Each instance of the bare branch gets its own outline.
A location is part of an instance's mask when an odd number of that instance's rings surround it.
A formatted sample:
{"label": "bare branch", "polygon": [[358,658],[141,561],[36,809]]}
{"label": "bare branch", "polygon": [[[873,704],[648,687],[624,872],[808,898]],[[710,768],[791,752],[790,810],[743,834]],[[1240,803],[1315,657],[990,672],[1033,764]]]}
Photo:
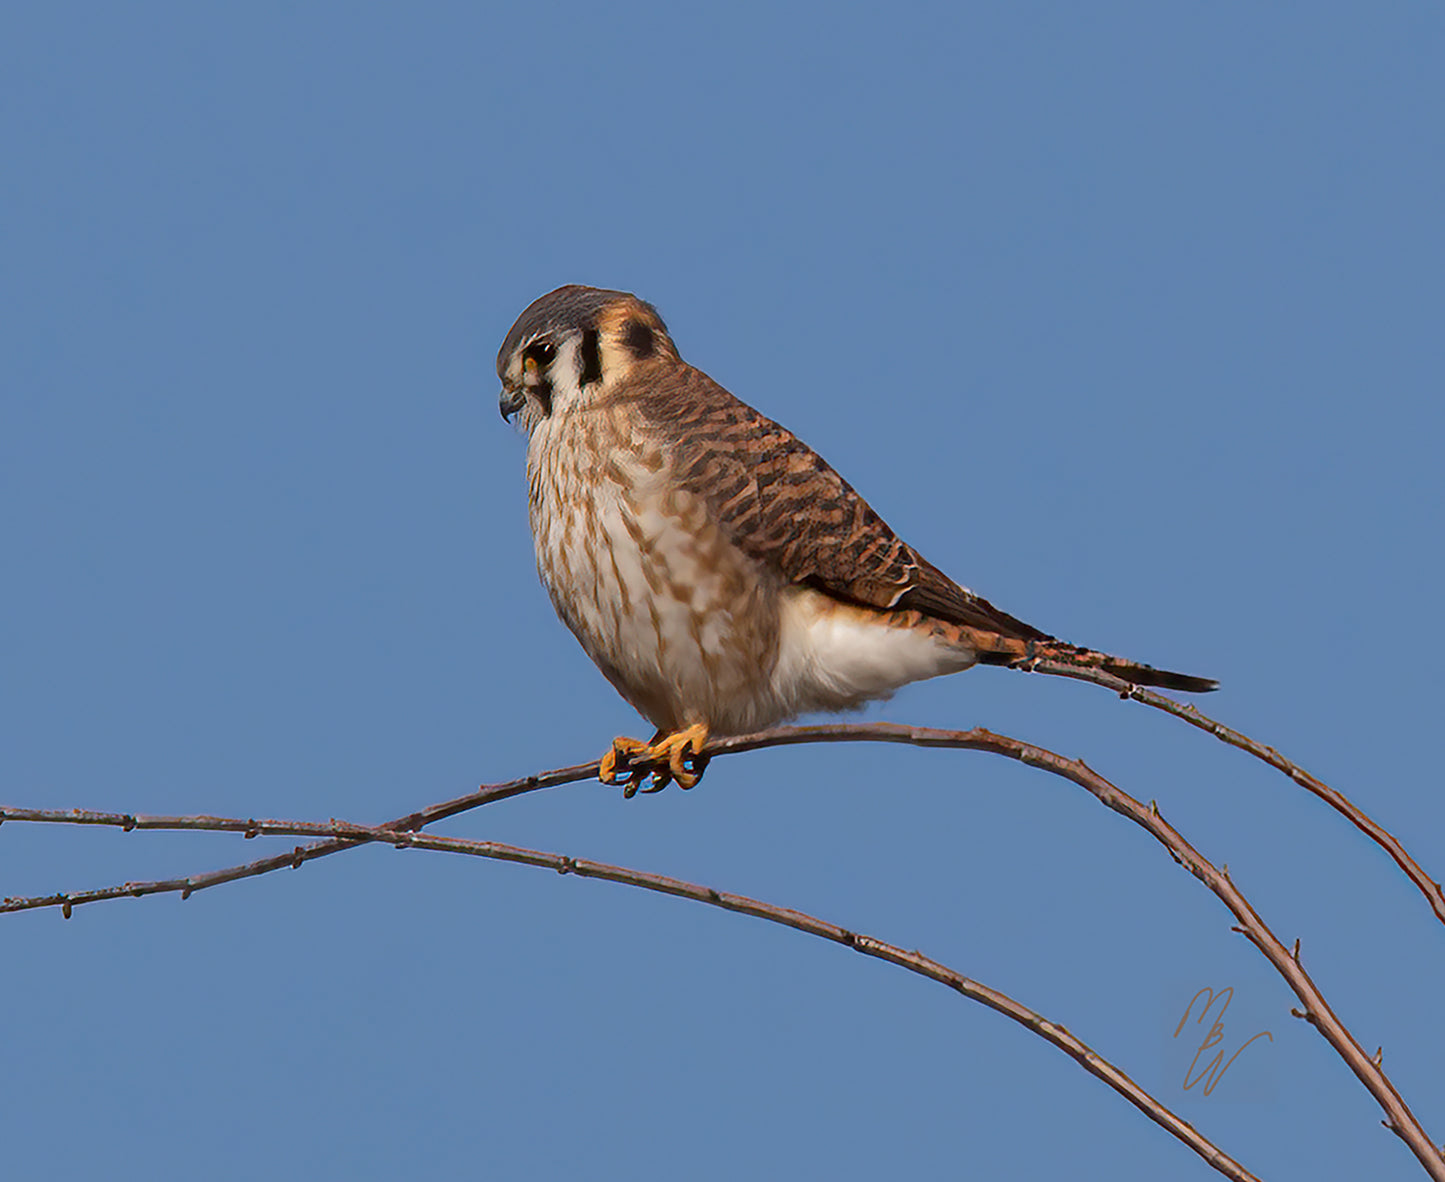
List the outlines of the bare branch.
{"label": "bare branch", "polygon": [[1091,682],[1113,690],[1121,697],[1134,700],[1166,712],[1265,762],[1328,804],[1384,849],[1422,893],[1441,922],[1445,924],[1445,888],[1429,876],[1396,838],[1340,793],[1274,750],[1206,716],[1191,703],[1181,703],[1144,687],[1133,684],[1101,670],[1067,665],[1059,662],[1039,661],[1019,668]]}
{"label": "bare branch", "polygon": [[612,882],[679,897],[784,926],[842,945],[938,982],[1020,1024],[1060,1049],[1087,1071],[1107,1084],[1162,1128],[1186,1144],[1222,1174],[1239,1182],[1259,1182],[1250,1172],[1070,1032],[1004,994],[975,981],[929,957],[850,930],[802,912],[679,879],[620,866],[494,842],[418,833],[414,831],[355,825],[343,821],[307,822],[201,816],[154,817],[72,811],[5,810],[5,819],[116,826],[125,829],[232,831],[251,836],[331,836],[350,845],[373,843],[481,857]]}
{"label": "bare branch", "polygon": [[[306,862],[364,844],[354,839],[332,839],[301,846],[284,854],[184,878],[136,882],[95,890],[0,900],[0,913],[59,906],[68,919],[74,906],[97,901],[179,892],[184,900],[197,891],[286,868],[298,868]],[[483,785],[474,792],[417,811],[394,820],[381,827],[390,830],[413,830],[468,810],[528,792],[593,778],[597,775],[598,762],[572,766],[493,785]],[[0,808],[0,820],[23,820],[120,827],[124,829],[222,828],[200,824],[202,818],[151,816],[78,810],[27,810]]]}
{"label": "bare branch", "polygon": [[[1005,756],[1055,774],[1086,789],[1103,804],[1144,828],[1232,911],[1240,931],[1267,957],[1305,1006],[1300,1015],[1318,1029],[1384,1109],[1386,1126],[1399,1135],[1437,1182],[1445,1182],[1445,1161],[1378,1063],[1366,1054],[1334,1013],[1298,959],[1277,939],[1228,877],[1189,844],[1152,805],[1145,806],[1077,760],[980,728],[958,731],[877,723],[782,728],[716,741],[706,749],[709,756],[802,743],[867,741],[986,751]],[[0,912],[60,905],[68,916],[73,905],[105,898],[180,890],[184,897],[197,889],[295,864],[370,840],[437,849],[457,840],[417,836],[415,830],[433,821],[498,799],[585,778],[596,773],[595,762],[480,789],[466,797],[436,805],[377,829],[340,823],[261,822],[247,818],[154,818],[130,814],[0,809],[0,819],[112,825],[122,828],[210,828],[255,833],[343,834],[282,856],[182,880],[131,884],[99,891],[3,901]],[[506,859],[563,868],[536,851],[522,851]],[[479,847],[503,848],[490,843],[472,843]],[[566,858],[571,869],[582,863]]]}

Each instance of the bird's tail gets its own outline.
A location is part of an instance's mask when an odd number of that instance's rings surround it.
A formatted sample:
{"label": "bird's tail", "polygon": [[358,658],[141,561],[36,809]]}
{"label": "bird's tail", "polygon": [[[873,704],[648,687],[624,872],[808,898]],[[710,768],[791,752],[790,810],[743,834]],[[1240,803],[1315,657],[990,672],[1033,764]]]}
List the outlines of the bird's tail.
{"label": "bird's tail", "polygon": [[1050,638],[1030,640],[964,626],[961,630],[974,649],[979,663],[1012,666],[1026,666],[1033,661],[1051,661],[1082,668],[1099,669],[1136,685],[1151,686],[1192,693],[1210,692],[1218,688],[1218,682],[1211,679],[1164,670]]}

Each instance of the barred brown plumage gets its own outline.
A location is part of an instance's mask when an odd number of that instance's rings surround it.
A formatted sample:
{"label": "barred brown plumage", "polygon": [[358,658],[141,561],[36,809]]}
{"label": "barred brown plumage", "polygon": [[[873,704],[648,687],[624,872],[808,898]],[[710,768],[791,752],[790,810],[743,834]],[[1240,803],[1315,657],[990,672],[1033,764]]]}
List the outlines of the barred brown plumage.
{"label": "barred brown plumage", "polygon": [[569,285],[532,302],[509,331],[497,361],[503,415],[517,414],[528,433],[529,504],[539,572],[560,616],[618,691],[659,728],[651,744],[617,740],[603,777],[629,772],[629,794],[649,771],[655,784],[695,782],[707,736],[757,729],[807,711],[848,709],[914,681],[982,663],[1023,665],[1038,658],[1104,669],[1130,682],[1200,692],[1216,683],[1066,644],[1004,612],[945,575],[902,540],[851,486],[810,447],[682,359],[654,307],[626,293]]}

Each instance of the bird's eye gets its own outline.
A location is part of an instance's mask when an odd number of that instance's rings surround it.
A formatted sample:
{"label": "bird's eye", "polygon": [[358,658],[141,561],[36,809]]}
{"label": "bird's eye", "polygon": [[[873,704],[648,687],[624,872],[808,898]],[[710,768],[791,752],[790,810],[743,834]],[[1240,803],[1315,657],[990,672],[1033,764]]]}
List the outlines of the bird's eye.
{"label": "bird's eye", "polygon": [[523,354],[523,368],[525,372],[532,373],[545,369],[550,366],[556,355],[555,347],[551,343],[544,341],[538,341],[528,346]]}

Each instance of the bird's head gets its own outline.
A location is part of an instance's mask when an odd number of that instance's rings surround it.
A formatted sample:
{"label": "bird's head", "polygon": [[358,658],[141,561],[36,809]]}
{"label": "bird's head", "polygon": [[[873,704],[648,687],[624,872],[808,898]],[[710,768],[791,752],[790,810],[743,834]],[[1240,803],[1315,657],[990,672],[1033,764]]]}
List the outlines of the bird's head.
{"label": "bird's head", "polygon": [[529,434],[548,417],[581,408],[629,377],[637,367],[661,360],[677,361],[677,352],[657,311],[649,304],[628,293],[569,284],[538,298],[521,313],[506,337],[497,357],[497,372],[502,384],[498,405],[505,420],[517,413]]}

